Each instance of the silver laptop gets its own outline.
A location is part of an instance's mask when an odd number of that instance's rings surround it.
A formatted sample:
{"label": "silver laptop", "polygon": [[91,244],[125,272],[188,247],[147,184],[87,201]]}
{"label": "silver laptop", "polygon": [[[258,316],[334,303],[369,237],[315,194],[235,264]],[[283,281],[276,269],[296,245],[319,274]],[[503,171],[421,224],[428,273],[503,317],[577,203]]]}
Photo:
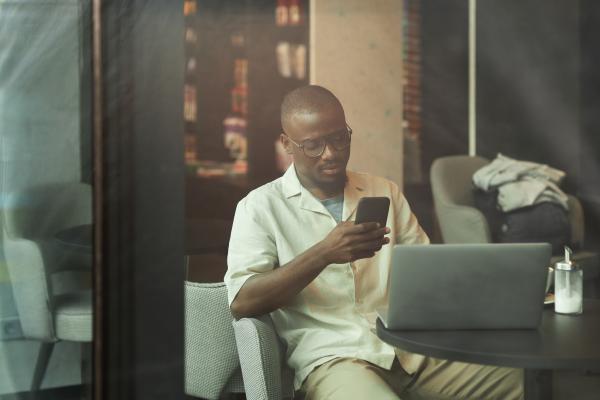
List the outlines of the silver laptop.
{"label": "silver laptop", "polygon": [[551,247],[549,243],[530,243],[526,244],[464,244],[442,245],[396,245],[393,250],[393,260],[390,274],[389,307],[378,311],[384,325],[390,329],[432,330],[453,329],[513,329],[536,328],[541,321],[545,292],[546,277],[550,263]]}

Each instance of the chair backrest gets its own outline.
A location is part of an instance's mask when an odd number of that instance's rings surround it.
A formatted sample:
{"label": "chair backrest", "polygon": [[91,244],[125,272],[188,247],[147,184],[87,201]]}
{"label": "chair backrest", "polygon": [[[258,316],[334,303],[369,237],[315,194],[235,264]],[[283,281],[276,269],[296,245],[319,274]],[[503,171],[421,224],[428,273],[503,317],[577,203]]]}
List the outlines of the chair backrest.
{"label": "chair backrest", "polygon": [[17,192],[7,193],[3,203],[3,215],[4,231],[9,237],[33,239],[53,237],[60,230],[79,225],[92,223],[92,194],[90,185],[79,182],[71,182],[69,183],[56,183],[34,186]]}
{"label": "chair backrest", "polygon": [[239,377],[241,373],[238,354],[232,322],[233,318],[230,311],[227,299],[227,291],[224,283],[198,283],[185,281],[185,295],[185,394],[208,399],[218,399],[226,387],[232,391],[243,392],[243,387],[232,388],[230,382],[234,381],[239,382]]}
{"label": "chair backrest", "polygon": [[462,155],[437,158],[432,165],[430,172],[431,185],[435,209],[443,239],[445,243],[483,243],[490,242],[491,237],[488,225],[483,214],[474,208],[472,176],[474,172],[489,162],[486,158]]}
{"label": "chair backrest", "polygon": [[11,193],[3,193],[1,216],[2,225],[0,233],[9,276],[13,290],[14,298],[25,338],[47,341],[55,341],[54,323],[52,313],[53,294],[50,276],[51,272],[57,269],[56,265],[66,259],[59,249],[54,246],[53,238],[58,231],[72,226],[91,223],[91,186],[77,182],[39,185]]}
{"label": "chair backrest", "polygon": [[474,206],[472,190],[473,191],[472,175],[480,168],[489,163],[487,159],[476,156],[457,155],[459,156],[449,156],[436,159],[432,165],[431,170],[431,177],[432,191],[435,192],[435,200],[441,204],[455,205]]}

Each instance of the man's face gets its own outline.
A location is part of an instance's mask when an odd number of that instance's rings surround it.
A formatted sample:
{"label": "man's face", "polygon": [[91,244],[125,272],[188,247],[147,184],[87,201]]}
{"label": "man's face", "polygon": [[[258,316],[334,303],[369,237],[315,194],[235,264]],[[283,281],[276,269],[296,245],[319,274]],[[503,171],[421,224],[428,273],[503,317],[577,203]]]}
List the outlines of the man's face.
{"label": "man's face", "polygon": [[[302,150],[292,143],[286,136],[282,134],[282,142],[287,151],[293,155],[295,167],[302,183],[325,190],[335,187],[343,187],[346,179],[346,168],[350,154],[350,146],[342,150],[337,150],[328,142],[322,154],[316,158],[307,157]],[[306,140],[314,140],[327,137],[336,133],[344,132],[347,128],[344,111],[337,105],[332,105],[318,112],[309,114],[296,114],[290,120],[285,133],[298,144],[302,144]]]}

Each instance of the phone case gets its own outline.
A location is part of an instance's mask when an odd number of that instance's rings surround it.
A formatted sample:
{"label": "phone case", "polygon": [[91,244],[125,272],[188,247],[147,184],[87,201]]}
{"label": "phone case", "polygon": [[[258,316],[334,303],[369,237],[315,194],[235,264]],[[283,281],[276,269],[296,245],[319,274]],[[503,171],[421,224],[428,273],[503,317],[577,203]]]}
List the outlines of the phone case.
{"label": "phone case", "polygon": [[386,226],[390,202],[389,197],[364,197],[359,200],[355,222],[357,224],[368,222],[378,222],[381,227]]}

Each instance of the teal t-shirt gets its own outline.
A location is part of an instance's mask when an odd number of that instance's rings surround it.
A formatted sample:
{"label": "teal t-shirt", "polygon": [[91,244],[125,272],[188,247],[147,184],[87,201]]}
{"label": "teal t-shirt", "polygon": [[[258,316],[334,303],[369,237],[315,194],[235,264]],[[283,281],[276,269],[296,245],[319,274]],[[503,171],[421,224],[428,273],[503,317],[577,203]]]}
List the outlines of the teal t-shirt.
{"label": "teal t-shirt", "polygon": [[320,201],[326,207],[329,212],[333,217],[338,224],[341,221],[342,217],[344,197],[342,193],[341,195],[331,198]]}

